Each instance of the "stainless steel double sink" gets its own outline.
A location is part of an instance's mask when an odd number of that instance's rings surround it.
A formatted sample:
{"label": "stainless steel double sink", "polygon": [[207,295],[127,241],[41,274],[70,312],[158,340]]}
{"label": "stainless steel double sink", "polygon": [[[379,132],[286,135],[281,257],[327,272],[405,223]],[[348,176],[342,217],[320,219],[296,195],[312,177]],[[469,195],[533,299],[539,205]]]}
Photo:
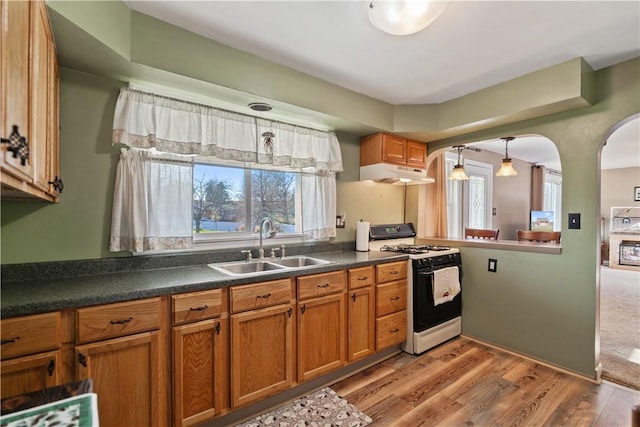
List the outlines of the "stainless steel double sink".
{"label": "stainless steel double sink", "polygon": [[208,266],[218,271],[231,276],[246,276],[280,272],[301,269],[307,267],[329,264],[332,262],[321,259],[305,256],[293,256],[279,259],[272,259],[252,261],[242,261],[236,262],[208,264]]}

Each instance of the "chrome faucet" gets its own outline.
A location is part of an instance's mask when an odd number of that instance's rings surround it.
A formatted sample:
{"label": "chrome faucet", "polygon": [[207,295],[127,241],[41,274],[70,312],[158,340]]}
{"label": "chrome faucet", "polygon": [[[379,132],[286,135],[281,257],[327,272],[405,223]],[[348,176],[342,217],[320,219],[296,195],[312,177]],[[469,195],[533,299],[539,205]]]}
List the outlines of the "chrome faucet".
{"label": "chrome faucet", "polygon": [[273,225],[271,219],[266,217],[261,220],[259,231],[259,255],[258,259],[263,261],[264,257],[263,240],[263,235],[265,231],[265,226],[269,226],[266,229],[267,238],[270,238],[272,235],[272,231]]}

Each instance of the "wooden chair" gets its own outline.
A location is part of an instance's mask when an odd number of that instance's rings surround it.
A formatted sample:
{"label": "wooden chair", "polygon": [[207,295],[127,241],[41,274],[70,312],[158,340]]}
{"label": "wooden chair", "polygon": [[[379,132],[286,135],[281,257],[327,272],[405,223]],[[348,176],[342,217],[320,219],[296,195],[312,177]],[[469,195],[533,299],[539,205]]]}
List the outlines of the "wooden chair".
{"label": "wooden chair", "polygon": [[524,241],[541,242],[545,242],[560,243],[561,236],[561,232],[537,231],[517,230],[517,236],[518,240]]}
{"label": "wooden chair", "polygon": [[499,229],[477,229],[469,228],[465,227],[465,238],[491,239],[498,240]]}

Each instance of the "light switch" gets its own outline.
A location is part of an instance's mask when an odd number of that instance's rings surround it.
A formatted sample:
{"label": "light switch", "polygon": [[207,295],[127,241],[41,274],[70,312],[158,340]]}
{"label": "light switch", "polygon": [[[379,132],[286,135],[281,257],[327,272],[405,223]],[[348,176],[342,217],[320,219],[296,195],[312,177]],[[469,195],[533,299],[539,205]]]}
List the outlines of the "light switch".
{"label": "light switch", "polygon": [[569,213],[568,216],[568,223],[569,221],[568,228],[571,229],[580,229],[580,213]]}
{"label": "light switch", "polygon": [[488,262],[488,271],[491,272],[497,272],[497,259],[489,259]]}

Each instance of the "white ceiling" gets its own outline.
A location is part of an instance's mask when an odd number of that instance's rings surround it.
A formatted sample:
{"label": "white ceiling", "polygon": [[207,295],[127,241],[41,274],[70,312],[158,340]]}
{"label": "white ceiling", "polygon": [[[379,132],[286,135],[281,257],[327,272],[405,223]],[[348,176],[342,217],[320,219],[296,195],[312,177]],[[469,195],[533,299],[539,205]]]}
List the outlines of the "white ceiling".
{"label": "white ceiling", "polygon": [[[392,36],[373,28],[368,21],[368,1],[124,1],[132,9],[184,28],[227,45],[349,89],[392,104],[423,104],[443,102],[528,73],[581,56],[596,70],[640,56],[640,1],[452,1],[442,15],[424,31],[408,36]],[[628,147],[637,148],[640,144],[638,137],[639,120],[613,135],[603,152],[603,168],[627,166],[605,165],[618,147],[622,152],[619,161],[630,162]],[[517,141],[509,145],[512,157],[519,158],[518,146],[530,145]],[[640,166],[640,155],[637,155],[632,166]],[[537,157],[536,162],[544,164],[545,160]]]}

